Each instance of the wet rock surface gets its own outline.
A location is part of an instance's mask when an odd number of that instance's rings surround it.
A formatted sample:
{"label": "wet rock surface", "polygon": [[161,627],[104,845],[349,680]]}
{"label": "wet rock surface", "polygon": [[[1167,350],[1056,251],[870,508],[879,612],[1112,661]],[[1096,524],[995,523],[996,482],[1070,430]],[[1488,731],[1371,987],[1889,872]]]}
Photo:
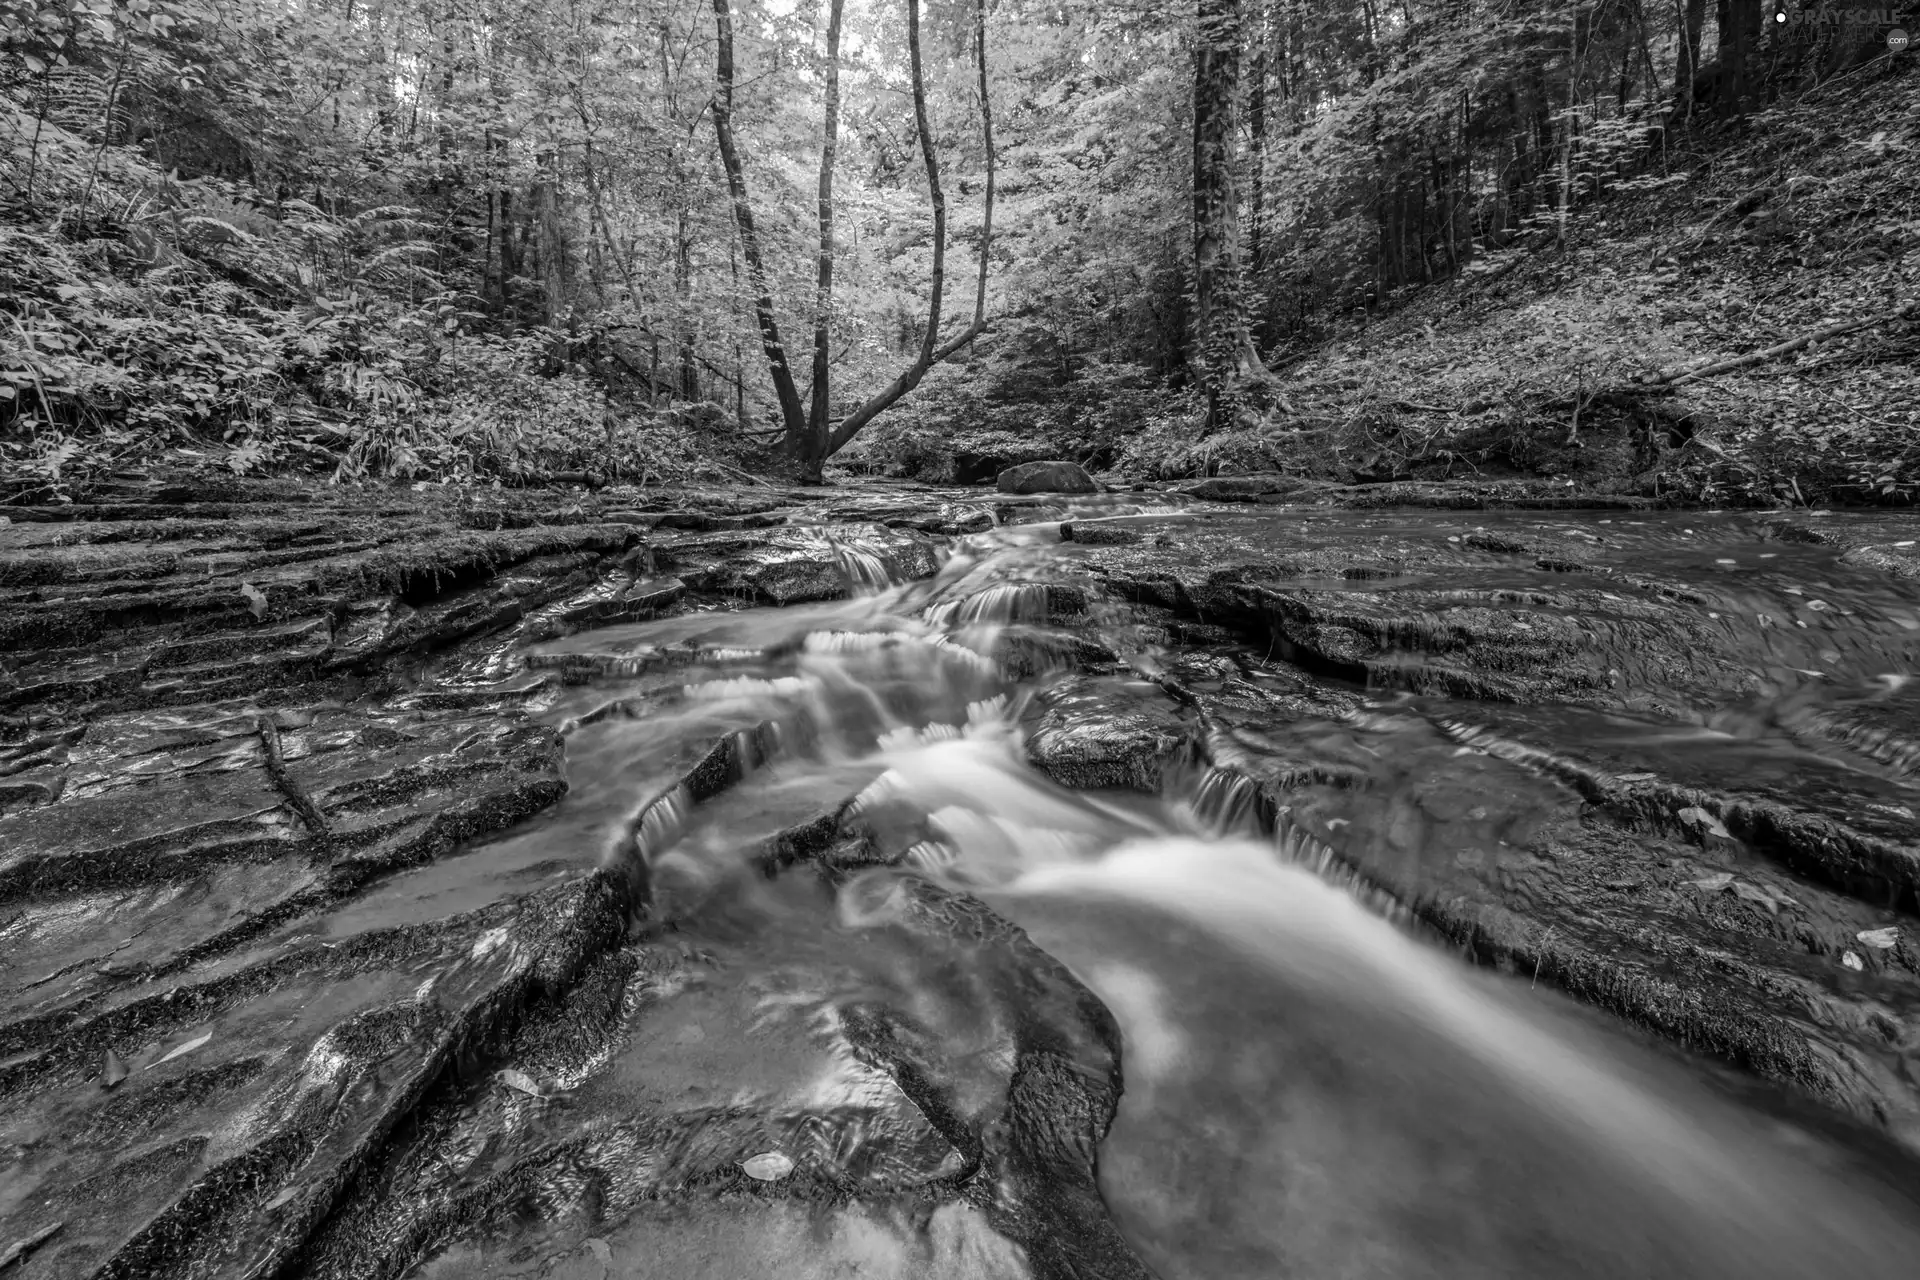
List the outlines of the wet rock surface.
{"label": "wet rock surface", "polygon": [[1077,494],[1090,494],[1098,491],[1099,486],[1083,468],[1072,462],[1053,460],[1018,464],[1000,472],[996,483],[1000,492],[1014,494],[1058,493]]}
{"label": "wet rock surface", "polygon": [[[900,1275],[1146,1276],[1101,1200],[1095,1154],[1120,1101],[1125,1053],[1111,1015],[1067,970],[965,891],[870,869],[939,865],[946,831],[890,808],[868,774],[791,786],[771,767],[822,731],[777,673],[837,646],[865,653],[874,698],[916,678],[887,646],[929,646],[977,699],[1018,680],[1026,758],[1060,786],[1120,797],[1177,792],[1492,964],[1571,995],[1920,1146],[1920,702],[1879,666],[1920,660],[1920,610],[1908,593],[1911,523],[1600,513],[1557,516],[1292,510],[1254,483],[1185,498],[991,503],[957,490],[629,492],[511,498],[128,480],[59,507],[15,506],[0,533],[0,1238],[21,1276],[350,1276],[565,1274],[678,1257],[691,1275],[777,1271],[785,1249],[859,1258],[884,1236]],[[915,607],[947,633],[754,630],[762,606],[787,616],[933,573],[996,522],[1021,526],[1029,542]],[[717,879],[675,849],[748,849],[750,870]]]}

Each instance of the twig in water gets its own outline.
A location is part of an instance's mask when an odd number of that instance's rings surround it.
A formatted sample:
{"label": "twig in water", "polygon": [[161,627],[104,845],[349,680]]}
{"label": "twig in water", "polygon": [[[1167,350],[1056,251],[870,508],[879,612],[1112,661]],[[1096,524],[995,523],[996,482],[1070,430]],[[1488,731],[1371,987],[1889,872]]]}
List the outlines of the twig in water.
{"label": "twig in water", "polygon": [[270,716],[261,716],[256,723],[264,749],[266,769],[272,782],[314,836],[323,840],[331,837],[330,826],[305,789],[287,768],[278,728]]}

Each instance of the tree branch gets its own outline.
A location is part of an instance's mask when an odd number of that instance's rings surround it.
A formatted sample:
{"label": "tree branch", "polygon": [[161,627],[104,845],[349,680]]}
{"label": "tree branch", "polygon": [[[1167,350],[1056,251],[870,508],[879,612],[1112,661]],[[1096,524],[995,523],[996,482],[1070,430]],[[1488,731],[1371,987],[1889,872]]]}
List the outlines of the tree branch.
{"label": "tree branch", "polygon": [[933,255],[928,322],[919,355],[911,366],[834,428],[826,441],[825,456],[830,456],[850,442],[865,426],[917,386],[928,370],[986,331],[985,292],[989,261],[993,188],[991,114],[987,99],[985,20],[984,0],[977,0],[976,25],[984,131],[987,142],[988,180],[974,323],[945,345],[938,342],[945,274],[946,213],[938,160],[928,118],[920,34],[919,0],[908,0],[910,71],[916,124],[933,207]]}
{"label": "tree branch", "polygon": [[1920,303],[1910,301],[1888,313],[1864,319],[1837,323],[1755,352],[1721,361],[1696,369],[1673,369],[1643,377],[1643,383],[1649,385],[1672,385],[1712,376],[1760,363],[1796,351],[1816,342],[1907,317],[1920,313]]}
{"label": "tree branch", "polygon": [[733,84],[734,78],[732,27],[728,0],[711,0],[717,23],[716,88],[712,109],[716,135],[749,274],[755,293],[755,311],[763,347],[784,421],[794,434],[805,429],[805,415],[777,326],[773,301],[745,183],[744,172],[732,129]]}

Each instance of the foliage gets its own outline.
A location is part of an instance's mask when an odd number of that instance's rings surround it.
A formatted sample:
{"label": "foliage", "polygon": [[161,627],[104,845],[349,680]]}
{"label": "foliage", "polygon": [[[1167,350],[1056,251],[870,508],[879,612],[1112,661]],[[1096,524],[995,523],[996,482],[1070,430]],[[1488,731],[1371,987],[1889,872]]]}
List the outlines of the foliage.
{"label": "foliage", "polygon": [[[1885,306],[1889,288],[1910,288],[1912,111],[1887,60],[1828,24],[1764,30],[1745,82],[1782,98],[1743,131],[1710,19],[1698,76],[1687,80],[1679,8],[1628,0],[1417,0],[1397,6],[1241,0],[1246,75],[1237,138],[1248,289],[1262,355],[1279,371],[1270,418],[1205,437],[1191,387],[1194,7],[993,0],[990,85],[998,141],[989,343],[894,407],[843,460],[856,468],[947,478],[1044,451],[1139,476],[1271,468],[1345,478],[1497,468],[1575,476],[1659,467],[1694,493],[1760,498],[1801,487],[1892,501],[1920,491],[1911,415],[1897,395],[1906,335],[1876,332],[1860,365],[1802,362],[1686,388],[1665,401],[1622,391],[1635,374]],[[497,0],[0,0],[0,466],[51,482],[182,447],[233,471],[299,467],[343,479],[444,475],[515,482],[557,473],[676,476],[723,460],[764,462],[769,390],[712,125],[715,26],[709,0],[504,5]],[[898,0],[852,0],[845,13],[832,351],[836,419],[887,382],[919,346],[931,245]],[[735,117],[783,330],[810,329],[825,0],[737,0]],[[948,316],[969,315],[985,167],[970,50],[972,0],[928,0],[924,8],[929,128],[943,162],[950,222]],[[1749,210],[1754,190],[1792,192]]]}

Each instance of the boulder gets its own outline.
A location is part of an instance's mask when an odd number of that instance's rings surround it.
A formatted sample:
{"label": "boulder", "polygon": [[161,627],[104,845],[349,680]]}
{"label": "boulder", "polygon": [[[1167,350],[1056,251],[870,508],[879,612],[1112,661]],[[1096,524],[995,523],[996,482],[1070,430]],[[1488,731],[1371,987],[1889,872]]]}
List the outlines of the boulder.
{"label": "boulder", "polygon": [[1027,463],[1011,467],[998,473],[997,487],[1000,492],[1018,494],[1051,493],[1093,493],[1099,491],[1099,487],[1082,467],[1072,462],[1054,460]]}
{"label": "boulder", "polygon": [[1315,487],[1313,482],[1297,477],[1274,473],[1209,478],[1180,491],[1189,496],[1211,501],[1230,502],[1254,502],[1266,497],[1289,496]]}

